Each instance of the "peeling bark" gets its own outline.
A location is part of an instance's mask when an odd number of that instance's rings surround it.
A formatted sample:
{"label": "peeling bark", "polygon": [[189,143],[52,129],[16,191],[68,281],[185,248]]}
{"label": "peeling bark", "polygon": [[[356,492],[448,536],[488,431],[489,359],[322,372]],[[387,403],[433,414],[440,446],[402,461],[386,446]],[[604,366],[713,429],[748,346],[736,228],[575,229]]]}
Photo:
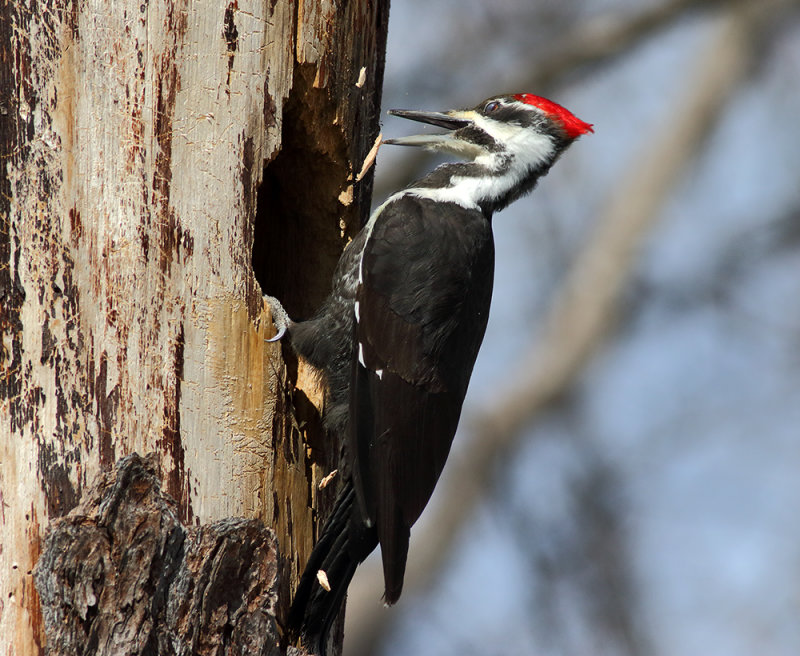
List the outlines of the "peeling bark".
{"label": "peeling bark", "polygon": [[[336,257],[368,213],[372,176],[355,184],[355,177],[376,136],[389,0],[232,0],[226,3],[179,0],[117,0],[0,4],[0,436],[0,653],[37,654],[48,644],[32,574],[46,526],[83,504],[92,480],[131,452],[158,454],[160,486],[175,500],[176,520],[187,529],[235,516],[258,519],[274,530],[279,545],[276,614],[279,623],[335,489],[317,490],[317,483],[335,466],[339,447],[320,433],[315,379],[277,345],[265,344],[273,329],[260,301],[262,290],[285,298],[288,307],[309,313],[324,295]],[[363,68],[367,84],[356,86]]]}

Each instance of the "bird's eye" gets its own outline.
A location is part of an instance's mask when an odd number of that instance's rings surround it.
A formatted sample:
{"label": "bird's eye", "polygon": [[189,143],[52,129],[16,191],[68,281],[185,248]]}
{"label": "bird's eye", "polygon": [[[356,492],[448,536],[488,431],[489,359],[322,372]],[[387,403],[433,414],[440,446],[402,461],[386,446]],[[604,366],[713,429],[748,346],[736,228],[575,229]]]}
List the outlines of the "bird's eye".
{"label": "bird's eye", "polygon": [[488,114],[493,112],[499,108],[501,104],[497,101],[490,101],[485,105],[484,109],[484,113]]}

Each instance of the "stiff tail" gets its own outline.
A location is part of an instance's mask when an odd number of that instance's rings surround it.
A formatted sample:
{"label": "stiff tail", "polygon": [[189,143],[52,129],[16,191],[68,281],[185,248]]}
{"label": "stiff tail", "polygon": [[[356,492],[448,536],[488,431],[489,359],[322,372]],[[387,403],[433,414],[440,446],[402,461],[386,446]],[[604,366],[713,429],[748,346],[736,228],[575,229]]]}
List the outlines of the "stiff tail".
{"label": "stiff tail", "polygon": [[[324,656],[329,631],[338,614],[352,578],[358,565],[377,545],[376,532],[353,519],[361,513],[354,506],[356,499],[352,484],[348,482],[339,494],[333,512],[312,552],[300,581],[290,609],[287,624],[290,635],[294,638],[300,637],[305,646],[314,653]],[[321,579],[327,582],[328,590],[321,584]]]}

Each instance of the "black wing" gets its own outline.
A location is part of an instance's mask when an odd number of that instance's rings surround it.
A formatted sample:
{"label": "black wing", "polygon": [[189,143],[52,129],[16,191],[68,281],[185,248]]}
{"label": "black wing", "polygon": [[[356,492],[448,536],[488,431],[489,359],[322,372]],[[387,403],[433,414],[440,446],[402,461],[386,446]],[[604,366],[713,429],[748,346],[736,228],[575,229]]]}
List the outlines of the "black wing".
{"label": "black wing", "polygon": [[446,460],[455,433],[472,369],[485,331],[492,292],[494,253],[491,225],[483,213],[453,204],[446,205],[406,194],[386,205],[374,222],[361,261],[356,299],[355,347],[357,351],[352,370],[349,445],[353,459],[353,478],[358,500],[366,519],[375,525],[381,546],[387,602],[394,603],[401,593],[410,528],[427,504]]}

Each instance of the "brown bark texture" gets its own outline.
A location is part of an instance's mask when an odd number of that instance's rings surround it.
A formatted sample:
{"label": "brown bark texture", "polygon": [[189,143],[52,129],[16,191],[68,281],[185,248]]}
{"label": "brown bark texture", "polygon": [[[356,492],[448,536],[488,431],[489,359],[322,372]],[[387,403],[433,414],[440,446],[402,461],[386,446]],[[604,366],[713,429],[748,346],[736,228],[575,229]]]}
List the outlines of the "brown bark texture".
{"label": "brown bark texture", "polygon": [[[372,181],[355,179],[377,135],[389,0],[233,0],[223,3],[181,0],[42,0],[34,3],[0,1],[0,654],[75,653],[64,646],[80,635],[95,637],[79,651],[94,654],[117,636],[108,622],[131,600],[159,607],[132,609],[127,626],[138,628],[115,653],[153,653],[151,646],[173,644],[174,653],[229,653],[237,639],[232,606],[187,594],[184,606],[170,596],[181,571],[199,586],[193,567],[214,567],[213,550],[237,555],[235,540],[254,549],[251,567],[225,571],[233,594],[246,593],[253,608],[274,607],[278,626],[336,486],[318,490],[318,482],[335,466],[339,447],[323,438],[318,419],[320,396],[314,377],[278,345],[264,343],[274,330],[261,302],[261,291],[281,297],[296,316],[308,315],[324,296],[336,258],[368,212]],[[133,453],[156,454],[147,469],[148,491],[118,490],[129,505],[141,502],[141,531],[104,505],[91,485],[119,487],[124,465],[110,478],[115,463]],[[252,520],[272,530],[277,543],[275,597],[266,580],[251,589],[244,577],[268,571],[269,538]],[[146,582],[122,564],[132,557],[152,569]],[[169,625],[147,628],[147,621],[164,622],[172,607],[188,614]],[[214,607],[229,620],[188,617]],[[52,550],[60,545],[85,562],[71,562]],[[34,584],[33,570],[43,548],[48,554],[38,569],[39,592]],[[53,621],[67,607],[76,611],[57,629]],[[170,551],[182,534],[184,555]],[[159,500],[153,475],[170,502]]]}

